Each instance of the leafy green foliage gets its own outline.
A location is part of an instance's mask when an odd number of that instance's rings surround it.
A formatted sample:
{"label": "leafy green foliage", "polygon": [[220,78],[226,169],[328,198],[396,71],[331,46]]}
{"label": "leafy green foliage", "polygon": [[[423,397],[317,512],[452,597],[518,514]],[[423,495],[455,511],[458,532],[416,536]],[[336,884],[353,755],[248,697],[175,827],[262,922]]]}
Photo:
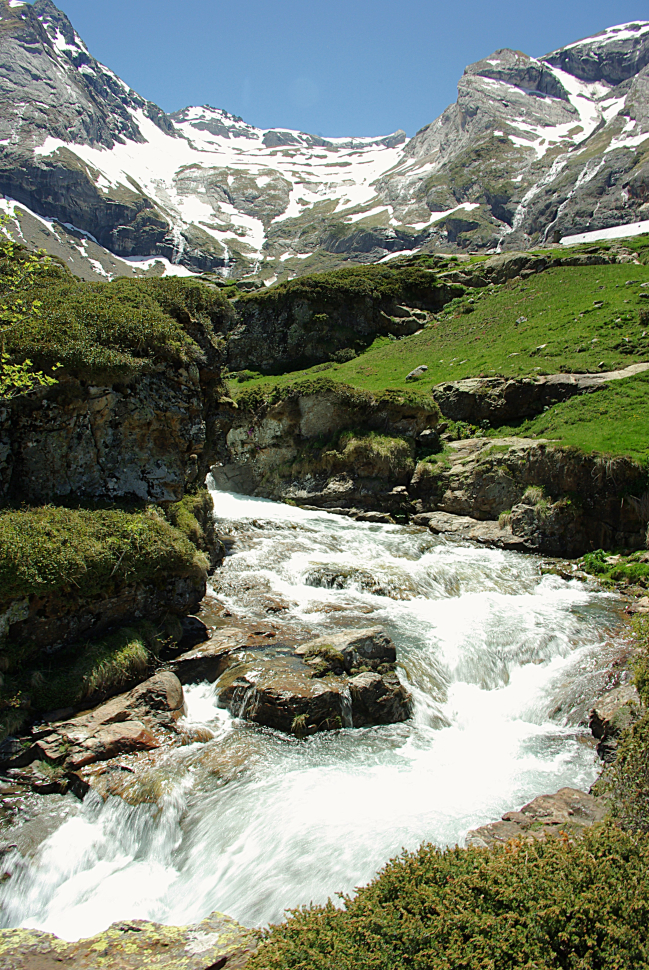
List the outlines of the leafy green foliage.
{"label": "leafy green foliage", "polygon": [[[40,253],[31,253],[21,249],[18,253],[16,245],[10,238],[3,235],[2,230],[7,220],[7,216],[0,216],[0,400],[7,400],[27,393],[39,386],[50,386],[56,383],[56,378],[33,369],[33,362],[29,358],[16,362],[5,349],[8,336],[19,326],[30,320],[38,320],[41,313],[41,301],[24,297],[23,291],[32,285],[39,273],[49,270],[51,260]],[[55,364],[52,369],[56,370],[61,365]]]}
{"label": "leafy green foliage", "polygon": [[248,970],[407,970],[551,970],[638,970],[649,967],[649,944],[645,930],[649,920],[649,839],[633,837],[611,827],[590,832],[582,839],[510,844],[493,850],[459,849],[440,850],[428,844],[389,863],[371,884],[359,890],[355,898],[344,897],[342,911],[330,904],[293,911],[284,923],[271,928],[264,943],[247,965]]}
{"label": "leafy green foliage", "polygon": [[114,588],[146,581],[165,582],[169,575],[198,576],[206,567],[205,559],[187,539],[155,511],[130,513],[116,510],[88,510],[46,506],[0,512],[0,577],[1,603],[27,596],[49,594],[90,596],[109,593]]}

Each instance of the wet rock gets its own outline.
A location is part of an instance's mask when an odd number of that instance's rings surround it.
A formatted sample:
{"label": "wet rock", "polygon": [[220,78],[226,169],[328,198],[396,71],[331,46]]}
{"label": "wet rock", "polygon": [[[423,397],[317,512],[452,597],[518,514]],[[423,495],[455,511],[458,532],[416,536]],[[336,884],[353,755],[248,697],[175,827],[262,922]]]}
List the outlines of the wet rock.
{"label": "wet rock", "polygon": [[300,736],[341,728],[392,723],[406,720],[412,713],[412,698],[395,673],[396,647],[380,627],[331,635],[299,645],[292,656],[278,655],[247,659],[232,666],[219,680],[219,705],[227,707],[233,715]]}
{"label": "wet rock", "polygon": [[174,659],[170,666],[182,684],[195,683],[205,680],[214,682],[227,667],[230,657],[234,653],[247,647],[250,632],[236,627],[227,627],[220,630],[213,631],[208,641],[181,655]]}
{"label": "wet rock", "polygon": [[295,655],[299,657],[319,656],[328,651],[334,651],[340,654],[345,671],[349,672],[354,668],[364,664],[394,664],[396,660],[396,648],[394,643],[381,627],[372,627],[367,629],[348,631],[315,639],[299,645],[295,650]]}
{"label": "wet rock", "polygon": [[52,726],[51,732],[39,738],[32,747],[32,760],[42,760],[63,766],[65,770],[74,771],[99,761],[104,761],[125,753],[158,748],[162,742],[160,732],[175,731],[175,723],[186,711],[181,683],[171,671],[162,671],[129,692],[114,698],[90,712]]}
{"label": "wet rock", "polygon": [[18,929],[0,930],[0,965],[7,970],[46,970],[58,967],[73,967],[78,970],[135,970],[144,967],[155,970],[240,970],[258,945],[258,933],[248,929],[221,913],[215,912],[200,922],[180,927],[163,925],[143,920],[130,920],[112,924],[106,931],[94,937],[71,943],[37,930]]}
{"label": "wet rock", "polygon": [[578,837],[588,828],[604,819],[608,806],[606,800],[572,788],[563,788],[554,794],[539,796],[519,810],[505,813],[500,821],[483,826],[468,832],[466,839],[466,846],[485,848],[504,843],[512,839],[542,840],[550,836],[565,833],[571,837]]}
{"label": "wet rock", "polygon": [[590,715],[589,726],[594,737],[598,739],[597,752],[600,758],[606,763],[612,763],[616,759],[618,742],[622,732],[629,729],[642,716],[642,705],[637,690],[633,685],[628,684],[613,689],[599,699],[593,708]]}
{"label": "wet rock", "polygon": [[367,512],[360,512],[355,517],[356,521],[380,524],[393,524],[394,520],[390,514],[376,511],[369,511]]}
{"label": "wet rock", "polygon": [[422,513],[414,517],[414,524],[421,525],[427,525],[431,532],[440,535],[447,535],[477,542],[484,545],[516,551],[525,551],[528,547],[525,539],[518,536],[513,535],[511,528],[496,521],[480,521],[467,516],[455,515],[443,512]]}

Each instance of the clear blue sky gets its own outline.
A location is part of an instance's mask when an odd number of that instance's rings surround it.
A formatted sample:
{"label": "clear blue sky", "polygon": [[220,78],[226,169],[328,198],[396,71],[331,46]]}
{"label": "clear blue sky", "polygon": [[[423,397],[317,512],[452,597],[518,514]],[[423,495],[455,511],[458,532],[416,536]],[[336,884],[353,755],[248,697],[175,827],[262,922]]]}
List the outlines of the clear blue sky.
{"label": "clear blue sky", "polygon": [[66,13],[93,53],[142,95],[169,112],[192,104],[208,103],[227,110],[260,127],[287,127],[329,136],[385,134],[401,127],[410,135],[439,115],[456,97],[456,84],[466,65],[506,46],[537,56],[616,23],[649,18],[649,0],[545,0],[533,3],[528,0],[461,0],[454,2],[431,0],[221,0],[58,0],[57,5]]}

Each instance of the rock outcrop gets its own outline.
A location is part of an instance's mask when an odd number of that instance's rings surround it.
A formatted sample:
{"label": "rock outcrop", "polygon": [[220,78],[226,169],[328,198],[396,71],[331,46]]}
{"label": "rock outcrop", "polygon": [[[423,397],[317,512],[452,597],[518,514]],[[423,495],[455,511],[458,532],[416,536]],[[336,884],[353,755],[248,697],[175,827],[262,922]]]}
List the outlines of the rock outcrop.
{"label": "rock outcrop", "polygon": [[215,438],[219,418],[222,387],[218,370],[191,368],[191,372],[159,366],[156,373],[96,386],[69,378],[30,397],[4,402],[0,408],[0,503],[16,500],[36,504],[69,497],[144,500],[158,504],[180,501],[187,485],[203,480],[218,453]]}
{"label": "rock outcrop", "polygon": [[640,363],[621,370],[592,374],[558,374],[534,378],[507,379],[503,378],[471,378],[437,385],[433,390],[433,396],[443,416],[454,421],[463,421],[477,426],[486,421],[493,427],[517,422],[537,415],[556,404],[574,396],[594,392],[611,381],[622,379],[649,369],[649,363]]}
{"label": "rock outcrop", "polygon": [[[229,461],[212,468],[212,477],[217,488],[296,502],[300,505],[378,511],[403,511],[410,505],[405,489],[414,468],[415,438],[420,432],[436,424],[438,411],[433,399],[411,399],[407,393],[391,392],[376,396],[321,380],[310,386],[307,382],[294,384],[277,403],[266,405],[258,411],[240,408],[234,415],[227,439]],[[355,432],[349,439],[340,441],[340,435],[347,430]]]}
{"label": "rock outcrop", "polygon": [[412,697],[400,682],[395,670],[396,647],[379,627],[342,633],[301,644],[293,651],[284,650],[276,643],[268,654],[238,657],[218,682],[218,702],[236,716],[301,737],[321,731],[399,722],[408,719],[412,712]]}
{"label": "rock outcrop", "polygon": [[600,457],[558,447],[547,441],[521,438],[478,438],[450,443],[450,461],[420,462],[408,486],[408,493],[420,512],[431,511],[483,520],[498,521],[500,525],[525,542],[527,549],[552,556],[575,557],[595,548],[642,548],[645,540],[645,526],[633,503],[624,500],[626,494],[640,494],[644,489],[642,471],[636,463],[623,457],[608,461]]}
{"label": "rock outcrop", "polygon": [[216,911],[200,922],[184,926],[170,926],[144,920],[130,920],[113,924],[105,931],[91,938],[68,942],[48,933],[27,929],[0,930],[0,963],[5,970],[45,970],[50,967],[73,968],[77,970],[134,970],[145,966],[150,970],[241,970],[258,945],[258,932],[244,927],[229,917]]}
{"label": "rock outcrop", "polygon": [[571,838],[579,837],[588,828],[604,819],[608,808],[606,799],[594,796],[573,788],[562,788],[556,794],[539,796],[518,811],[510,811],[504,814],[500,821],[469,831],[465,840],[468,847],[485,848],[504,843],[512,839],[533,840],[542,840],[550,836],[559,836],[563,834]]}
{"label": "rock outcrop", "polygon": [[601,697],[592,709],[589,724],[593,736],[598,740],[597,753],[605,763],[610,764],[616,760],[618,742],[623,732],[629,730],[642,715],[643,709],[636,687],[630,684],[612,689]]}
{"label": "rock outcrop", "polygon": [[89,712],[70,719],[49,724],[33,730],[34,743],[29,753],[32,761],[43,761],[58,767],[62,776],[101,761],[106,761],[120,755],[157,748],[164,742],[166,733],[175,731],[175,721],[186,713],[182,687],[177,677],[169,671],[162,671],[124,695],[119,695]]}

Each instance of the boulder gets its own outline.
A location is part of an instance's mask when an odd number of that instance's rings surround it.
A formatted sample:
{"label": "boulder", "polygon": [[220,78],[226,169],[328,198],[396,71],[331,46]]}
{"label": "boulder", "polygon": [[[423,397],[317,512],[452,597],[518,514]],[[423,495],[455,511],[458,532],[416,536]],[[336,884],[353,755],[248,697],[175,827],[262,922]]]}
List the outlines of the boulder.
{"label": "boulder", "polygon": [[242,629],[234,627],[228,627],[212,632],[208,640],[175,658],[169,665],[182,684],[195,683],[203,680],[214,681],[221,675],[227,666],[232,653],[245,648],[248,642],[249,633]]}
{"label": "boulder", "polygon": [[393,642],[380,626],[364,629],[344,632],[327,637],[322,637],[299,645],[294,652],[297,657],[316,657],[334,651],[340,654],[345,671],[348,673],[354,668],[364,664],[394,664],[396,660],[396,648]]}
{"label": "boulder", "polygon": [[302,644],[291,654],[245,658],[228,669],[218,682],[218,702],[235,716],[300,736],[333,729],[392,723],[406,720],[412,714],[412,698],[395,673],[396,647],[381,628],[369,628],[324,637]]}
{"label": "boulder", "polygon": [[469,831],[466,838],[467,847],[489,848],[513,839],[542,840],[551,835],[567,834],[573,838],[583,834],[584,830],[604,819],[608,808],[606,799],[588,794],[579,790],[565,787],[554,794],[539,796],[518,811],[511,811],[504,814],[501,820]]}
{"label": "boulder", "polygon": [[421,379],[425,375],[428,370],[428,365],[420,365],[409,372],[405,379],[408,382],[413,382]]}

